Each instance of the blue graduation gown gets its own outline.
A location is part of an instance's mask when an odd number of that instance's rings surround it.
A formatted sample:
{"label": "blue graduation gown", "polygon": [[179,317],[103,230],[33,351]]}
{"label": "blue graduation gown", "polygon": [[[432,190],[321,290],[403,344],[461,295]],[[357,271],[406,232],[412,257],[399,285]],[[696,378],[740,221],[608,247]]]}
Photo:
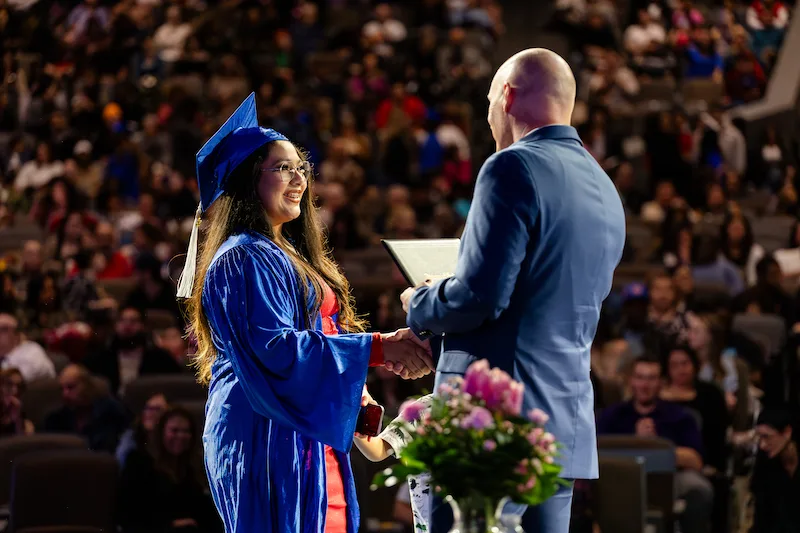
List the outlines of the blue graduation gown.
{"label": "blue graduation gown", "polygon": [[333,447],[340,464],[348,512],[348,533],[358,530],[359,514],[349,456],[370,357],[371,334],[322,335],[319,317],[314,329],[305,329],[302,291],[288,257],[272,241],[251,232],[230,237],[218,251],[206,275],[202,304],[212,329],[213,341],[219,354],[213,366],[203,438],[206,468],[213,498],[228,532],[323,533],[327,505],[324,444]]}

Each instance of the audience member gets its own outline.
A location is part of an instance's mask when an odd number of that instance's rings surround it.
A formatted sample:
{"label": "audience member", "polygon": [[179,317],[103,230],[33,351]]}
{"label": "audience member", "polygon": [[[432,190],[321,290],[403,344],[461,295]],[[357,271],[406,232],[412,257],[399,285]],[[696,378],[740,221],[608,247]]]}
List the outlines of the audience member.
{"label": "audience member", "polygon": [[40,345],[35,342],[25,339],[23,335],[19,330],[19,323],[16,317],[6,312],[0,312],[0,369],[17,368],[26,382],[32,382],[41,379],[56,377],[54,365]]}
{"label": "audience member", "polygon": [[676,492],[677,497],[686,501],[686,510],[680,515],[681,529],[684,533],[706,533],[709,529],[714,494],[712,486],[703,475],[702,438],[695,419],[682,406],[659,399],[661,384],[661,364],[656,360],[645,357],[638,358],[634,365],[630,384],[632,395],[631,400],[606,408],[601,414],[597,424],[598,434],[615,434],[634,435],[645,438],[658,437],[672,441],[675,445],[678,471],[675,476]]}
{"label": "audience member", "polygon": [[688,329],[687,317],[677,309],[677,295],[672,277],[667,272],[660,272],[651,277],[648,287],[649,302],[648,309],[648,320],[651,327],[669,343],[685,342],[687,337]]}
{"label": "audience member", "polygon": [[74,363],[63,369],[59,377],[62,405],[46,417],[43,430],[47,432],[73,434],[86,438],[88,447],[93,450],[113,453],[116,449],[119,437],[128,425],[129,418],[122,405],[99,387],[85,368]]}
{"label": "audience member", "polygon": [[182,316],[175,298],[173,286],[163,279],[161,272],[162,264],[155,256],[149,253],[142,253],[136,259],[133,271],[136,286],[124,303],[124,307],[135,308],[144,316],[148,310],[159,310],[166,311],[174,316],[177,323],[182,323]]}
{"label": "audience member", "polygon": [[0,371],[0,438],[9,436],[34,434],[34,424],[25,417],[21,397],[24,387],[24,381],[20,372],[14,368]]}
{"label": "audience member", "polygon": [[797,434],[790,411],[786,409],[772,407],[762,411],[756,424],[759,451],[751,482],[751,488],[755,502],[752,533],[771,533],[795,531],[800,530],[800,508],[797,504],[800,499],[800,459]]}
{"label": "audience member", "polygon": [[703,446],[703,459],[705,467],[710,467],[717,472],[725,472],[727,467],[726,432],[729,422],[727,407],[721,390],[716,385],[698,379],[699,361],[693,350],[688,346],[675,346],[669,353],[666,360],[666,383],[660,393],[660,398],[682,406],[696,416],[701,431]]}
{"label": "audience member", "polygon": [[202,470],[196,469],[195,460],[199,436],[189,413],[177,406],[167,410],[160,418],[154,432],[155,440],[152,450],[137,449],[130,452],[121,473],[120,486],[120,522],[124,533],[160,531],[168,532],[193,531],[200,533],[222,532],[221,524],[206,490]]}
{"label": "audience member", "polygon": [[169,406],[164,394],[155,394],[147,400],[141,413],[134,422],[132,427],[126,430],[121,436],[115,454],[120,467],[124,469],[127,458],[133,452],[138,450],[151,451],[158,440],[156,429],[160,419]]}
{"label": "audience member", "polygon": [[741,216],[729,216],[722,226],[720,239],[722,253],[731,262],[743,270],[747,284],[751,286],[755,284],[757,279],[756,272],[756,265],[764,256],[764,248],[755,242],[749,221]]}
{"label": "audience member", "polygon": [[708,314],[700,315],[692,313],[688,315],[689,323],[688,345],[694,352],[698,360],[697,375],[698,379],[706,383],[714,384],[724,391],[726,403],[730,409],[735,408],[740,379],[735,361],[737,356],[735,349],[725,346],[725,333],[723,324],[717,316]]}
{"label": "audience member", "polygon": [[140,376],[147,375],[173,373],[179,372],[180,368],[170,354],[154,344],[151,334],[145,330],[141,311],[132,307],[122,307],[114,327],[115,332],[106,349],[88,357],[84,365],[92,373],[107,379],[113,394],[123,394],[126,386]]}

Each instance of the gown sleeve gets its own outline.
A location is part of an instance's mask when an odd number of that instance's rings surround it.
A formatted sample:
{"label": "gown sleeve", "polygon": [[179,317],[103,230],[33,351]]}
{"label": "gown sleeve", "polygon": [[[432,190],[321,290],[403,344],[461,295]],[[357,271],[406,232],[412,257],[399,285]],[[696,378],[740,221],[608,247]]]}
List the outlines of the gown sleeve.
{"label": "gown sleeve", "polygon": [[276,252],[253,245],[242,245],[227,251],[214,262],[208,272],[203,293],[203,306],[211,328],[215,347],[227,356],[250,404],[257,413],[344,453],[350,449],[360,408],[362,391],[370,358],[372,334],[348,334],[327,336],[318,331],[297,329],[298,289],[291,267]]}

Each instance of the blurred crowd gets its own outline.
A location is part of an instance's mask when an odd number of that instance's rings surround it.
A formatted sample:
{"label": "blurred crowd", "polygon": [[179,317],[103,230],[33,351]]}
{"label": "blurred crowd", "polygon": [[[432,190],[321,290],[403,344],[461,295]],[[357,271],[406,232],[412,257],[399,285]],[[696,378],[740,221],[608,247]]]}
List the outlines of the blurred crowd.
{"label": "blurred crowd", "polygon": [[[196,459],[201,420],[165,388],[133,408],[126,392],[148,376],[191,376],[185,355],[192,350],[174,288],[198,199],[194,164],[196,151],[251,91],[256,93],[261,123],[279,130],[307,150],[316,172],[315,189],[331,243],[375,329],[389,330],[405,324],[397,295],[404,285],[385,253],[368,255],[381,238],[457,237],[463,228],[478,167],[495,148],[484,119],[497,42],[504,37],[501,3],[495,0],[217,0],[0,0],[3,53],[0,111],[0,433],[4,436],[49,432],[82,434],[93,449],[116,453],[122,469],[120,522],[124,531],[185,529],[218,530]],[[629,218],[629,242],[615,289],[606,303],[594,346],[592,363],[600,432],[666,437],[680,449],[678,495],[687,506],[681,531],[728,531],[733,525],[731,508],[748,504],[731,483],[737,476],[753,474],[757,532],[799,524],[786,502],[798,494],[798,474],[787,476],[783,463],[798,460],[791,422],[800,400],[796,362],[800,325],[800,248],[797,141],[770,129],[760,143],[747,142],[730,108],[762,98],[792,14],[790,4],[776,0],[737,2],[558,0],[550,29],[567,38],[579,91],[574,122],[587,148],[615,181]],[[370,391],[392,417],[404,399],[432,384],[405,382],[379,370],[370,373]],[[389,508],[368,495],[365,517],[393,518],[410,527],[408,493],[402,490]],[[590,490],[577,486],[574,531],[592,530]],[[25,402],[44,383],[55,384],[59,400],[46,411]],[[355,463],[359,480],[370,479],[364,465]],[[142,507],[157,509],[143,524]],[[369,277],[372,268],[390,275]]]}
{"label": "blurred crowd", "polygon": [[[487,86],[493,71],[490,59],[504,30],[499,3],[491,0],[387,2],[364,0],[163,0],[0,0],[3,54],[0,100],[0,358],[4,380],[0,427],[3,437],[58,432],[83,436],[93,450],[115,452],[121,467],[118,520],[124,531],[218,531],[219,525],[204,489],[203,468],[197,461],[202,418],[184,408],[180,391],[171,386],[138,403],[130,396],[147,377],[170,376],[191,381],[183,317],[175,297],[175,285],[196,207],[195,152],[249,93],[255,90],[261,122],[282,132],[307,151],[316,171],[316,195],[336,254],[377,244],[380,237],[455,237],[464,221],[478,164],[494,149],[485,121]],[[406,398],[405,384],[384,379],[383,397]]]}
{"label": "blurred crowd", "polygon": [[[711,2],[684,0],[635,0],[628,3],[630,17],[620,16],[621,3],[608,0],[558,0],[556,27],[569,36],[580,58],[582,89],[581,98],[592,104],[606,105],[616,115],[635,113],[637,96],[653,87],[674,87],[676,82],[712,81],[719,88],[720,104],[729,106],[756,101],[762,97],[789,22],[790,6],[779,0],[741,2],[730,0]],[[709,96],[716,97],[713,90]]]}

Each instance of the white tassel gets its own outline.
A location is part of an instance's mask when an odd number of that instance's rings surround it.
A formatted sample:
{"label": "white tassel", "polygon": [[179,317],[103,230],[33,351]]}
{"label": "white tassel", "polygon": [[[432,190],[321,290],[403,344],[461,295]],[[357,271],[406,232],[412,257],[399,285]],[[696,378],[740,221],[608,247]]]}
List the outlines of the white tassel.
{"label": "white tassel", "polygon": [[201,222],[202,206],[199,204],[194,220],[188,247],[185,265],[178,283],[177,298],[182,299],[186,299],[191,298],[192,294],[197,262],[198,249],[199,227]]}

